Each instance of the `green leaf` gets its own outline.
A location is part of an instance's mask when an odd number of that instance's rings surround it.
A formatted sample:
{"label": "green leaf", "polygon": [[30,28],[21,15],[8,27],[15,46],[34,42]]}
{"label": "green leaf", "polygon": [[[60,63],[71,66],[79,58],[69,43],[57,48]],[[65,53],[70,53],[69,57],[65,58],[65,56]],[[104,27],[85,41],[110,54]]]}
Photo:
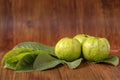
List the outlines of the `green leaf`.
{"label": "green leaf", "polygon": [[48,54],[39,54],[36,59],[33,65],[33,66],[36,70],[40,70],[40,71],[52,68],[56,67],[57,65],[66,63],[69,67],[69,68],[74,69],[78,67],[83,59],[81,58],[78,59],[74,61],[70,62],[69,62],[62,60],[56,58],[51,56]]}
{"label": "green leaf", "polygon": [[26,71],[33,71],[34,70],[33,67],[33,63],[35,59],[38,55],[39,54],[43,53],[43,54],[47,52],[40,50],[26,51],[30,49],[17,48],[19,49],[12,50],[7,54],[6,55],[8,56],[5,56],[4,63],[4,68],[6,68],[13,69],[13,70],[25,72]]}
{"label": "green leaf", "polygon": [[10,58],[14,58],[13,57],[18,55],[22,53],[33,51],[33,49],[31,49],[19,48],[20,49],[11,50],[8,52],[6,54],[3,58],[2,61],[2,66],[5,66],[6,61],[10,59]]}
{"label": "green leaf", "polygon": [[37,54],[27,54],[23,57],[21,58],[23,59],[19,59],[21,60],[17,63],[16,68],[17,73],[19,71],[20,72],[33,71],[34,70],[33,67],[33,63],[35,59],[37,56]]}
{"label": "green leaf", "polygon": [[31,52],[22,57],[18,63],[17,63],[16,67],[16,71],[19,72],[27,72],[35,70],[33,68],[33,64],[36,58],[39,54],[43,54],[47,53],[41,50],[37,50],[32,52]]}
{"label": "green leaf", "polygon": [[33,66],[34,62],[36,58],[39,54],[47,54],[47,53],[41,50],[37,50],[37,51],[30,52],[30,53],[26,55],[21,59],[20,60],[16,66],[16,72],[28,72],[36,70],[33,68]]}
{"label": "green leaf", "polygon": [[23,53],[21,54],[20,54],[11,58],[7,60],[4,66],[4,68],[9,68],[15,70],[16,68],[16,66],[20,59],[27,54],[29,53]]}
{"label": "green leaf", "polygon": [[109,64],[116,66],[119,65],[119,58],[117,56],[113,55],[111,56],[110,56],[102,61],[101,62]]}
{"label": "green leaf", "polygon": [[74,61],[70,62],[63,61],[70,67],[68,68],[74,69],[78,67],[81,63],[83,59],[84,58],[80,58]]}
{"label": "green leaf", "polygon": [[44,53],[46,54],[39,54],[35,60],[34,65],[33,63],[33,68],[37,70],[41,70],[40,71],[52,68],[56,67],[57,65],[63,63],[63,60],[61,60],[57,59],[52,56],[48,55],[50,54]]}
{"label": "green leaf", "polygon": [[31,48],[37,50],[43,50],[47,52],[51,55],[55,56],[54,49],[54,47],[45,45],[40,43],[34,42],[23,42],[19,44],[14,47],[14,49],[21,48]]}

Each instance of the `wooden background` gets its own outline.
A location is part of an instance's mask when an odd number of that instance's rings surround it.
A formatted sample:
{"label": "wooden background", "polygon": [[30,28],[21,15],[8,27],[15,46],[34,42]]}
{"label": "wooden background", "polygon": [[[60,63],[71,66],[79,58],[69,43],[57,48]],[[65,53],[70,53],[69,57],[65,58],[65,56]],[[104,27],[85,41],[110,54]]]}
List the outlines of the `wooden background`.
{"label": "wooden background", "polygon": [[[78,34],[84,33],[87,34],[100,37],[105,37],[109,40],[111,47],[111,54],[114,54],[119,56],[120,57],[120,8],[120,0],[0,0],[0,62],[6,51],[10,50],[14,46],[19,43],[25,41],[34,41],[42,43],[48,45],[54,46],[59,39],[67,36],[68,37],[72,37]],[[94,64],[87,62],[89,63],[82,63],[78,69],[72,70],[70,70],[65,64],[64,66],[49,70],[40,72],[33,72],[17,73],[11,70],[5,69],[4,70],[0,64],[0,80],[119,80],[120,78],[120,66],[115,67],[110,65],[100,64]]]}

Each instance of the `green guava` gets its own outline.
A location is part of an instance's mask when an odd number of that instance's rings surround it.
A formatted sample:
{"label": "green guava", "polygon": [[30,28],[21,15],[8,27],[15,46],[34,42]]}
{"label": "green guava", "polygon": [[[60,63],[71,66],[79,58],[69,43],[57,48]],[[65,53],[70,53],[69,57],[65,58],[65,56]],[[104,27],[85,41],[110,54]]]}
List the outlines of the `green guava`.
{"label": "green guava", "polygon": [[92,37],[86,34],[79,34],[75,36],[74,39],[76,39],[80,42],[81,46],[81,54],[82,52],[81,57],[83,57],[82,46],[85,40],[89,37]]}
{"label": "green guava", "polygon": [[56,46],[55,47],[55,53],[58,58],[61,59],[68,61],[72,61],[80,57],[81,53],[81,46],[80,42],[76,39],[69,38],[65,37],[66,38],[63,38],[57,42]]}
{"label": "green guava", "polygon": [[88,37],[85,41],[82,46],[83,55],[86,60],[95,62],[99,62],[103,60],[109,56],[110,48],[110,46],[108,40],[106,38],[102,38]]}
{"label": "green guava", "polygon": [[74,38],[78,40],[82,45],[84,41],[89,37],[91,36],[84,34],[79,34],[74,37]]}

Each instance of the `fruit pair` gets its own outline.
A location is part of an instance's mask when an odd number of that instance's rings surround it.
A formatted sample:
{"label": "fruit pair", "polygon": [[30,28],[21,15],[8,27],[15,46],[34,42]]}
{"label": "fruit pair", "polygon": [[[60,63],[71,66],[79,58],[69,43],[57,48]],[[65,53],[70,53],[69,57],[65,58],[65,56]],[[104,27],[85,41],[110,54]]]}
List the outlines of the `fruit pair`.
{"label": "fruit pair", "polygon": [[68,61],[72,61],[80,57],[82,53],[83,55],[83,56],[86,60],[95,62],[99,62],[108,57],[109,56],[110,46],[108,40],[105,38],[99,38],[83,34],[78,34],[80,35],[77,35],[73,38],[63,38],[59,41],[58,42],[55,47],[55,53],[58,58]]}

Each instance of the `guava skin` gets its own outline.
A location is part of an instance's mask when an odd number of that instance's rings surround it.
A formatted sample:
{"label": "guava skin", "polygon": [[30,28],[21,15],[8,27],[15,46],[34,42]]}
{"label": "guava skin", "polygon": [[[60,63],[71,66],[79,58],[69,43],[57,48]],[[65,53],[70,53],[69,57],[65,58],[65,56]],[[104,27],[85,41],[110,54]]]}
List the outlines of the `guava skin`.
{"label": "guava skin", "polygon": [[84,41],[89,37],[91,36],[84,34],[79,34],[74,37],[74,39],[77,39],[82,45]]}
{"label": "guava skin", "polygon": [[104,38],[100,38],[90,37],[86,39],[82,46],[83,55],[86,60],[94,62],[99,62],[103,60],[109,56],[110,48],[110,46],[108,40]]}
{"label": "guava skin", "polygon": [[82,46],[85,40],[89,37],[92,37],[90,35],[84,34],[79,34],[75,36],[74,39],[76,39],[80,42],[81,46],[81,54],[82,52],[81,57],[84,58],[82,50]]}
{"label": "guava skin", "polygon": [[68,61],[72,61],[80,57],[81,53],[81,46],[80,42],[76,39],[69,38],[65,37],[66,38],[63,38],[57,42],[56,46],[55,47],[55,53],[58,58],[61,59]]}

